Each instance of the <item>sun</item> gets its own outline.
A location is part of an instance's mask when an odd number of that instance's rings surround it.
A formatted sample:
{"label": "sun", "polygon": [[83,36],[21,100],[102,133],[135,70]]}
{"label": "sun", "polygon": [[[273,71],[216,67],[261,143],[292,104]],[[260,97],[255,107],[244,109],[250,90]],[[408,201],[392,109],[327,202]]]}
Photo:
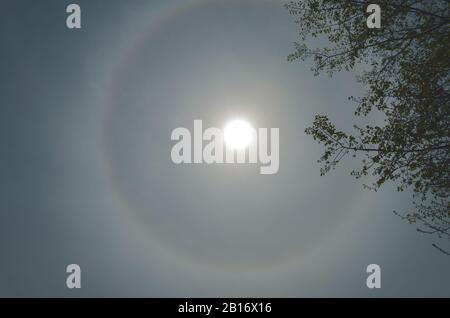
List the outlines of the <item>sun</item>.
{"label": "sun", "polygon": [[253,129],[249,122],[245,120],[241,119],[234,119],[227,124],[224,129],[224,139],[227,146],[233,149],[237,150],[246,148],[252,141],[253,137]]}

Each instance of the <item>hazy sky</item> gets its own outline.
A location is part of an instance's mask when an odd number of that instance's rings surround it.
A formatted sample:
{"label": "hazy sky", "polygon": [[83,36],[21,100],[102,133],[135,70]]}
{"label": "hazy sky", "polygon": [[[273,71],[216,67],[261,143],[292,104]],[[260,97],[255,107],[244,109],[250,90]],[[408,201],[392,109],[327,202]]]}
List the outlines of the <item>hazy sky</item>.
{"label": "hazy sky", "polygon": [[[112,1],[36,1],[2,0],[0,16],[0,176],[0,296],[74,296],[198,297],[202,296],[330,297],[450,296],[450,258],[432,248],[433,239],[422,235],[391,212],[411,209],[410,193],[399,194],[391,183],[376,193],[362,189],[362,183],[348,175],[358,162],[349,160],[326,176],[320,177],[317,161],[323,149],[303,133],[316,113],[326,113],[341,127],[352,127],[354,106],[346,97],[362,93],[353,73],[314,77],[307,62],[288,63],[286,59],[297,39],[294,21],[279,1],[248,0]],[[193,119],[202,119],[205,126],[222,127],[228,120],[237,116],[246,118],[256,127],[278,127],[280,131],[280,169],[276,175],[261,175],[256,165],[175,165],[170,158],[172,129],[183,126],[193,130]],[[66,5],[73,2],[80,4],[82,11],[82,30],[66,29]],[[82,267],[82,289],[66,289],[66,266],[73,262]],[[378,263],[382,270],[382,289],[370,290],[366,287],[366,265]]]}

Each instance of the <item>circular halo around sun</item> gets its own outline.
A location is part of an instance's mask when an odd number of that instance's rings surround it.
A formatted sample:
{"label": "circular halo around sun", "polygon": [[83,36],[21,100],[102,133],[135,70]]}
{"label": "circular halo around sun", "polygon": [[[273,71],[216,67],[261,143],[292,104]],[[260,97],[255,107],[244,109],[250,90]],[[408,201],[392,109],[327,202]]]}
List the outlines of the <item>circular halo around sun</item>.
{"label": "circular halo around sun", "polygon": [[253,129],[251,125],[246,121],[242,119],[236,119],[231,121],[225,126],[224,131],[224,139],[227,146],[233,149],[239,150],[245,148],[252,142],[253,136]]}

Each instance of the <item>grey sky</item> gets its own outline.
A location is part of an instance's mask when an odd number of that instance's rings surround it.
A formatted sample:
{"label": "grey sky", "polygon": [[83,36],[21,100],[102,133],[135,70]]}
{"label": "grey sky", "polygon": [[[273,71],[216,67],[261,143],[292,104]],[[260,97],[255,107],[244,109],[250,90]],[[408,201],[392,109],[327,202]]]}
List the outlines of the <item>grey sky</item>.
{"label": "grey sky", "polygon": [[[450,296],[450,258],[431,248],[432,238],[421,235],[393,214],[392,210],[404,211],[411,207],[411,194],[396,192],[393,184],[376,193],[366,190],[348,174],[356,162],[349,161],[328,175],[320,178],[317,160],[323,150],[302,132],[317,112],[326,113],[342,127],[352,127],[354,106],[346,98],[361,92],[353,73],[314,77],[307,62],[288,63],[286,59],[296,38],[295,23],[279,1],[190,1],[76,1],[82,8],[82,30],[67,30],[65,23],[67,1],[19,1],[1,1],[0,24],[0,145],[1,197],[0,206],[0,296],[113,296],[170,297],[201,296],[330,297]],[[172,129],[182,126],[192,129],[193,119],[202,119],[205,126],[223,127],[227,120],[237,116],[245,117],[256,127],[280,127],[280,169],[277,175],[260,175],[258,167],[250,165],[174,165],[170,159]],[[65,265],[76,262],[82,269],[82,289],[69,291],[65,285]],[[367,290],[365,268],[373,262],[382,267],[382,289]]]}

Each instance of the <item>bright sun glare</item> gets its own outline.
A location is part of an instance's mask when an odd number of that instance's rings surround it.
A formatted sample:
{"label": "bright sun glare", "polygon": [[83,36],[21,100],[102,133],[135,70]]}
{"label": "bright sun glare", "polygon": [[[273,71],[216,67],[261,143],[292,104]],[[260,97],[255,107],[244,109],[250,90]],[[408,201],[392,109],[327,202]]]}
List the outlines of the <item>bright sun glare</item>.
{"label": "bright sun glare", "polygon": [[253,138],[253,129],[251,125],[247,121],[240,119],[236,119],[231,121],[225,126],[224,133],[224,138],[226,145],[234,149],[243,149],[248,146],[251,142]]}

